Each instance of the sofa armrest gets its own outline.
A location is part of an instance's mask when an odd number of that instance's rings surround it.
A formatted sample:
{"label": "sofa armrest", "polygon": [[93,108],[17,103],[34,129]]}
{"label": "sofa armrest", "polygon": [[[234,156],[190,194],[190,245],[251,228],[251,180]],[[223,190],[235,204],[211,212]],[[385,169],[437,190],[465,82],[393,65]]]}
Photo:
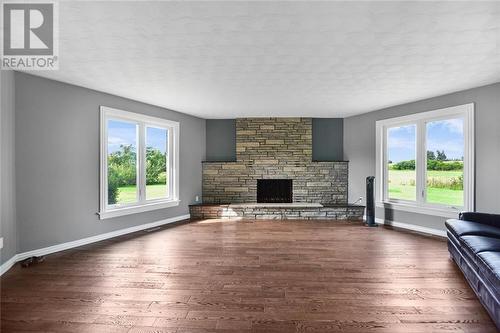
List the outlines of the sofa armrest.
{"label": "sofa armrest", "polygon": [[460,213],[459,218],[461,220],[479,223],[497,227],[500,227],[500,214],[476,213],[478,212],[464,212]]}

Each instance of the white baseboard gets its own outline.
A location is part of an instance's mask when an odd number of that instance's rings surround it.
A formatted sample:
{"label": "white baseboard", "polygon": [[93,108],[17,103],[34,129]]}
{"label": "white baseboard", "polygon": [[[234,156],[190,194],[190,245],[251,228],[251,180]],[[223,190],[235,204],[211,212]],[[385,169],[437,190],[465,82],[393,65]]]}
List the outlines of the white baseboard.
{"label": "white baseboard", "polygon": [[154,222],[118,230],[69,242],[59,244],[43,248],[17,254],[0,266],[0,276],[6,272],[17,262],[33,256],[41,256],[89,244],[135,232],[153,228],[168,224],[173,223],[190,218],[190,214],[186,214]]}
{"label": "white baseboard", "polygon": [[4,274],[6,272],[18,261],[17,259],[17,254],[10,258],[10,259],[0,266],[0,276]]}
{"label": "white baseboard", "polygon": [[399,222],[381,219],[382,218],[375,218],[375,222],[378,224],[388,225],[393,226],[398,228],[410,230],[423,233],[442,237],[446,238],[447,234],[445,230],[441,230],[432,228],[425,227],[417,225]]}

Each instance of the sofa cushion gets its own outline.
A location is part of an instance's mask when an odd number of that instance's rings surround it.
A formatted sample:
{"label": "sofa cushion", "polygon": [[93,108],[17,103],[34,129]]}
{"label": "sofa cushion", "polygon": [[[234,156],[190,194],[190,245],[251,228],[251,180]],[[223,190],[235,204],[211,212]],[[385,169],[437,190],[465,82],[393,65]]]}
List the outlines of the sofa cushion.
{"label": "sofa cushion", "polygon": [[500,252],[489,251],[485,251],[478,254],[479,259],[478,264],[479,269],[483,278],[487,279],[489,283],[486,284],[494,288],[492,291],[497,298],[500,293]]}
{"label": "sofa cushion", "polygon": [[480,236],[472,235],[467,235],[459,237],[459,239],[462,244],[462,248],[464,249],[466,253],[473,262],[477,264],[478,259],[477,254],[486,251],[500,251],[500,239],[496,238]]}
{"label": "sofa cushion", "polygon": [[500,238],[488,237],[472,235],[466,235],[459,237],[460,241],[464,243],[468,250],[476,254],[480,252],[489,251],[500,251]]}
{"label": "sofa cushion", "polygon": [[487,237],[500,238],[500,228],[484,224],[479,223],[460,220],[451,219],[446,221],[445,225],[450,232],[457,237],[468,235],[474,235],[483,236]]}

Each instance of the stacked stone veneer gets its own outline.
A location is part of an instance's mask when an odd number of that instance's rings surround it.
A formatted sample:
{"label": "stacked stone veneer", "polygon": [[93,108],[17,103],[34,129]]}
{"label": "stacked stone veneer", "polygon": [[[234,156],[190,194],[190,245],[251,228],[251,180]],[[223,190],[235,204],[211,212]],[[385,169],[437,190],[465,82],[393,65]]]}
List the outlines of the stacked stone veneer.
{"label": "stacked stone veneer", "polygon": [[349,220],[358,221],[362,219],[364,211],[364,206],[358,206],[318,207],[233,207],[234,205],[223,204],[219,205],[208,205],[191,205],[190,210],[191,218],[196,219],[223,219],[232,218],[255,219],[272,219],[289,220],[298,219],[303,220],[324,219]]}
{"label": "stacked stone veneer", "polygon": [[257,179],[293,179],[293,201],[329,204],[347,204],[348,170],[348,162],[312,162],[312,118],[245,118],[236,120],[236,162],[203,162],[203,203],[247,203],[256,202]]}

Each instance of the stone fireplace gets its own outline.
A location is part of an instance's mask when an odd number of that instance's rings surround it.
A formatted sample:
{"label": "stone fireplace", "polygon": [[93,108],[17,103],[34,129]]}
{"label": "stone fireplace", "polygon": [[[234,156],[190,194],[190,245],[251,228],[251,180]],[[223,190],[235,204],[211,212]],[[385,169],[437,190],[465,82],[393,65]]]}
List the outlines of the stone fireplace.
{"label": "stone fireplace", "polygon": [[[266,216],[295,217],[299,218],[312,217],[318,218],[330,216],[334,218],[350,218],[355,215],[357,219],[363,216],[362,207],[347,205],[348,177],[348,161],[312,161],[312,118],[242,118],[236,120],[236,162],[214,162],[208,161],[203,163],[203,205],[193,206],[192,215],[201,211],[201,216],[205,218],[209,215],[221,216],[225,214],[239,216],[248,213],[250,217]],[[277,211],[271,212],[260,205],[257,210],[247,204],[262,202],[273,204]],[[289,208],[275,205],[286,202],[295,207],[302,207],[302,214],[294,210],[287,213]],[[266,197],[263,193],[263,189],[270,191]],[[351,207],[355,213],[349,214]],[[211,209],[213,213],[205,213]],[[204,206],[213,208],[199,208]]]}
{"label": "stone fireplace", "polygon": [[237,160],[233,162],[203,162],[203,203],[244,203],[257,202],[257,180],[262,179],[293,179],[293,202],[303,203],[342,204],[347,204],[348,162],[339,161],[335,162],[320,162],[312,161],[312,118],[244,118],[236,120],[236,154]]}

